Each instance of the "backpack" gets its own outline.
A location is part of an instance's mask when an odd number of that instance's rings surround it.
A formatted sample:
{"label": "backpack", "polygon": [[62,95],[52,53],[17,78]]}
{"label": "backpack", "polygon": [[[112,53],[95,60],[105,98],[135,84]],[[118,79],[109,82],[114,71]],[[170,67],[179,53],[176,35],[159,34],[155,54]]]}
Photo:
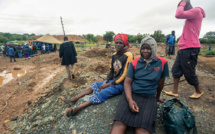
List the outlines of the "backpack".
{"label": "backpack", "polygon": [[166,101],[163,105],[162,110],[163,112],[163,116],[164,126],[166,130],[167,134],[188,134],[192,133],[193,134],[197,134],[197,129],[195,123],[195,118],[193,115],[185,105],[178,100],[179,99],[174,98],[174,99]]}
{"label": "backpack", "polygon": [[174,45],[175,37],[176,36],[170,35],[169,34],[168,43],[169,44]]}

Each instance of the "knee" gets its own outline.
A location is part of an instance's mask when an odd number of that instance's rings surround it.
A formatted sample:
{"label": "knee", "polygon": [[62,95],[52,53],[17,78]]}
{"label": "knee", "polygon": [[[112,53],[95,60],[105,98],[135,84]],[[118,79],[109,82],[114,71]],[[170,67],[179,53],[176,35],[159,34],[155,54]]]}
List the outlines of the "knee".
{"label": "knee", "polygon": [[124,134],[127,128],[127,125],[126,125],[119,121],[115,121],[112,128],[111,133],[112,134]]}
{"label": "knee", "polygon": [[150,134],[150,132],[143,128],[135,128],[135,133],[140,134]]}

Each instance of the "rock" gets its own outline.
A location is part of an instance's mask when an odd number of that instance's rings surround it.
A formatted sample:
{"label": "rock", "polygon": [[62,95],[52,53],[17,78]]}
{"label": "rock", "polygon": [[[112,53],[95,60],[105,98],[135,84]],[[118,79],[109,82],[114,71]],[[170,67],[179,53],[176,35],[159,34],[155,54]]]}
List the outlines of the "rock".
{"label": "rock", "polygon": [[10,125],[10,120],[5,120],[3,124],[3,126],[6,128],[4,129],[9,129]]}
{"label": "rock", "polygon": [[10,120],[13,121],[14,121],[18,119],[18,115],[14,115],[14,117]]}

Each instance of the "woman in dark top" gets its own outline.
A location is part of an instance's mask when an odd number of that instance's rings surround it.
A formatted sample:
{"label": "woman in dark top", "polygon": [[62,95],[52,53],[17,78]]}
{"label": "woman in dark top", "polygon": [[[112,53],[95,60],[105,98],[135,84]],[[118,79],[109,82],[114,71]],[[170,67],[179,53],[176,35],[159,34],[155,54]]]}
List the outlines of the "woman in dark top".
{"label": "woman in dark top", "polygon": [[98,104],[103,102],[110,98],[123,92],[124,90],[123,86],[123,82],[127,72],[128,67],[130,63],[133,59],[133,57],[132,53],[125,49],[125,47],[129,48],[130,46],[128,42],[128,38],[127,35],[123,34],[118,34],[114,37],[116,53],[113,54],[112,59],[110,71],[109,75],[108,75],[106,80],[98,82],[93,83],[91,86],[75,97],[70,99],[66,99],[62,97],[60,99],[71,106],[82,97],[89,94],[94,93],[94,95],[93,96],[89,98],[89,100],[78,106],[72,109],[68,107],[65,111],[65,113],[67,117],[75,115],[78,111],[84,108],[93,104]]}
{"label": "woman in dark top", "polygon": [[165,77],[169,76],[167,60],[163,58],[156,56],[157,50],[157,43],[152,37],[148,36],[141,41],[141,46],[140,51],[141,57],[134,59],[130,65],[125,79],[124,85],[125,91],[122,95],[118,105],[117,110],[115,117],[113,127],[110,134],[124,134],[128,126],[135,128],[135,133],[142,134],[155,133],[155,124],[157,108],[157,101],[164,102],[164,98],[160,98],[160,94],[162,89],[163,89]]}

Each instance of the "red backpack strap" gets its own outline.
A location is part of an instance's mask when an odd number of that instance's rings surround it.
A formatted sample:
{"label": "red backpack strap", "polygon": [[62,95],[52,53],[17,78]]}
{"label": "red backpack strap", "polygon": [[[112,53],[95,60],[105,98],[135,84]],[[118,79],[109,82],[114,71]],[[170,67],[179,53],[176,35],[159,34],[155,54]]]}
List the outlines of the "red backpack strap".
{"label": "red backpack strap", "polygon": [[162,63],[162,72],[164,69],[164,65],[166,64],[167,60],[166,59],[159,56],[155,56],[158,58],[156,59],[160,59]]}
{"label": "red backpack strap", "polygon": [[140,59],[140,57],[135,59],[132,61],[132,64],[134,68],[134,73],[136,70],[137,63]]}

